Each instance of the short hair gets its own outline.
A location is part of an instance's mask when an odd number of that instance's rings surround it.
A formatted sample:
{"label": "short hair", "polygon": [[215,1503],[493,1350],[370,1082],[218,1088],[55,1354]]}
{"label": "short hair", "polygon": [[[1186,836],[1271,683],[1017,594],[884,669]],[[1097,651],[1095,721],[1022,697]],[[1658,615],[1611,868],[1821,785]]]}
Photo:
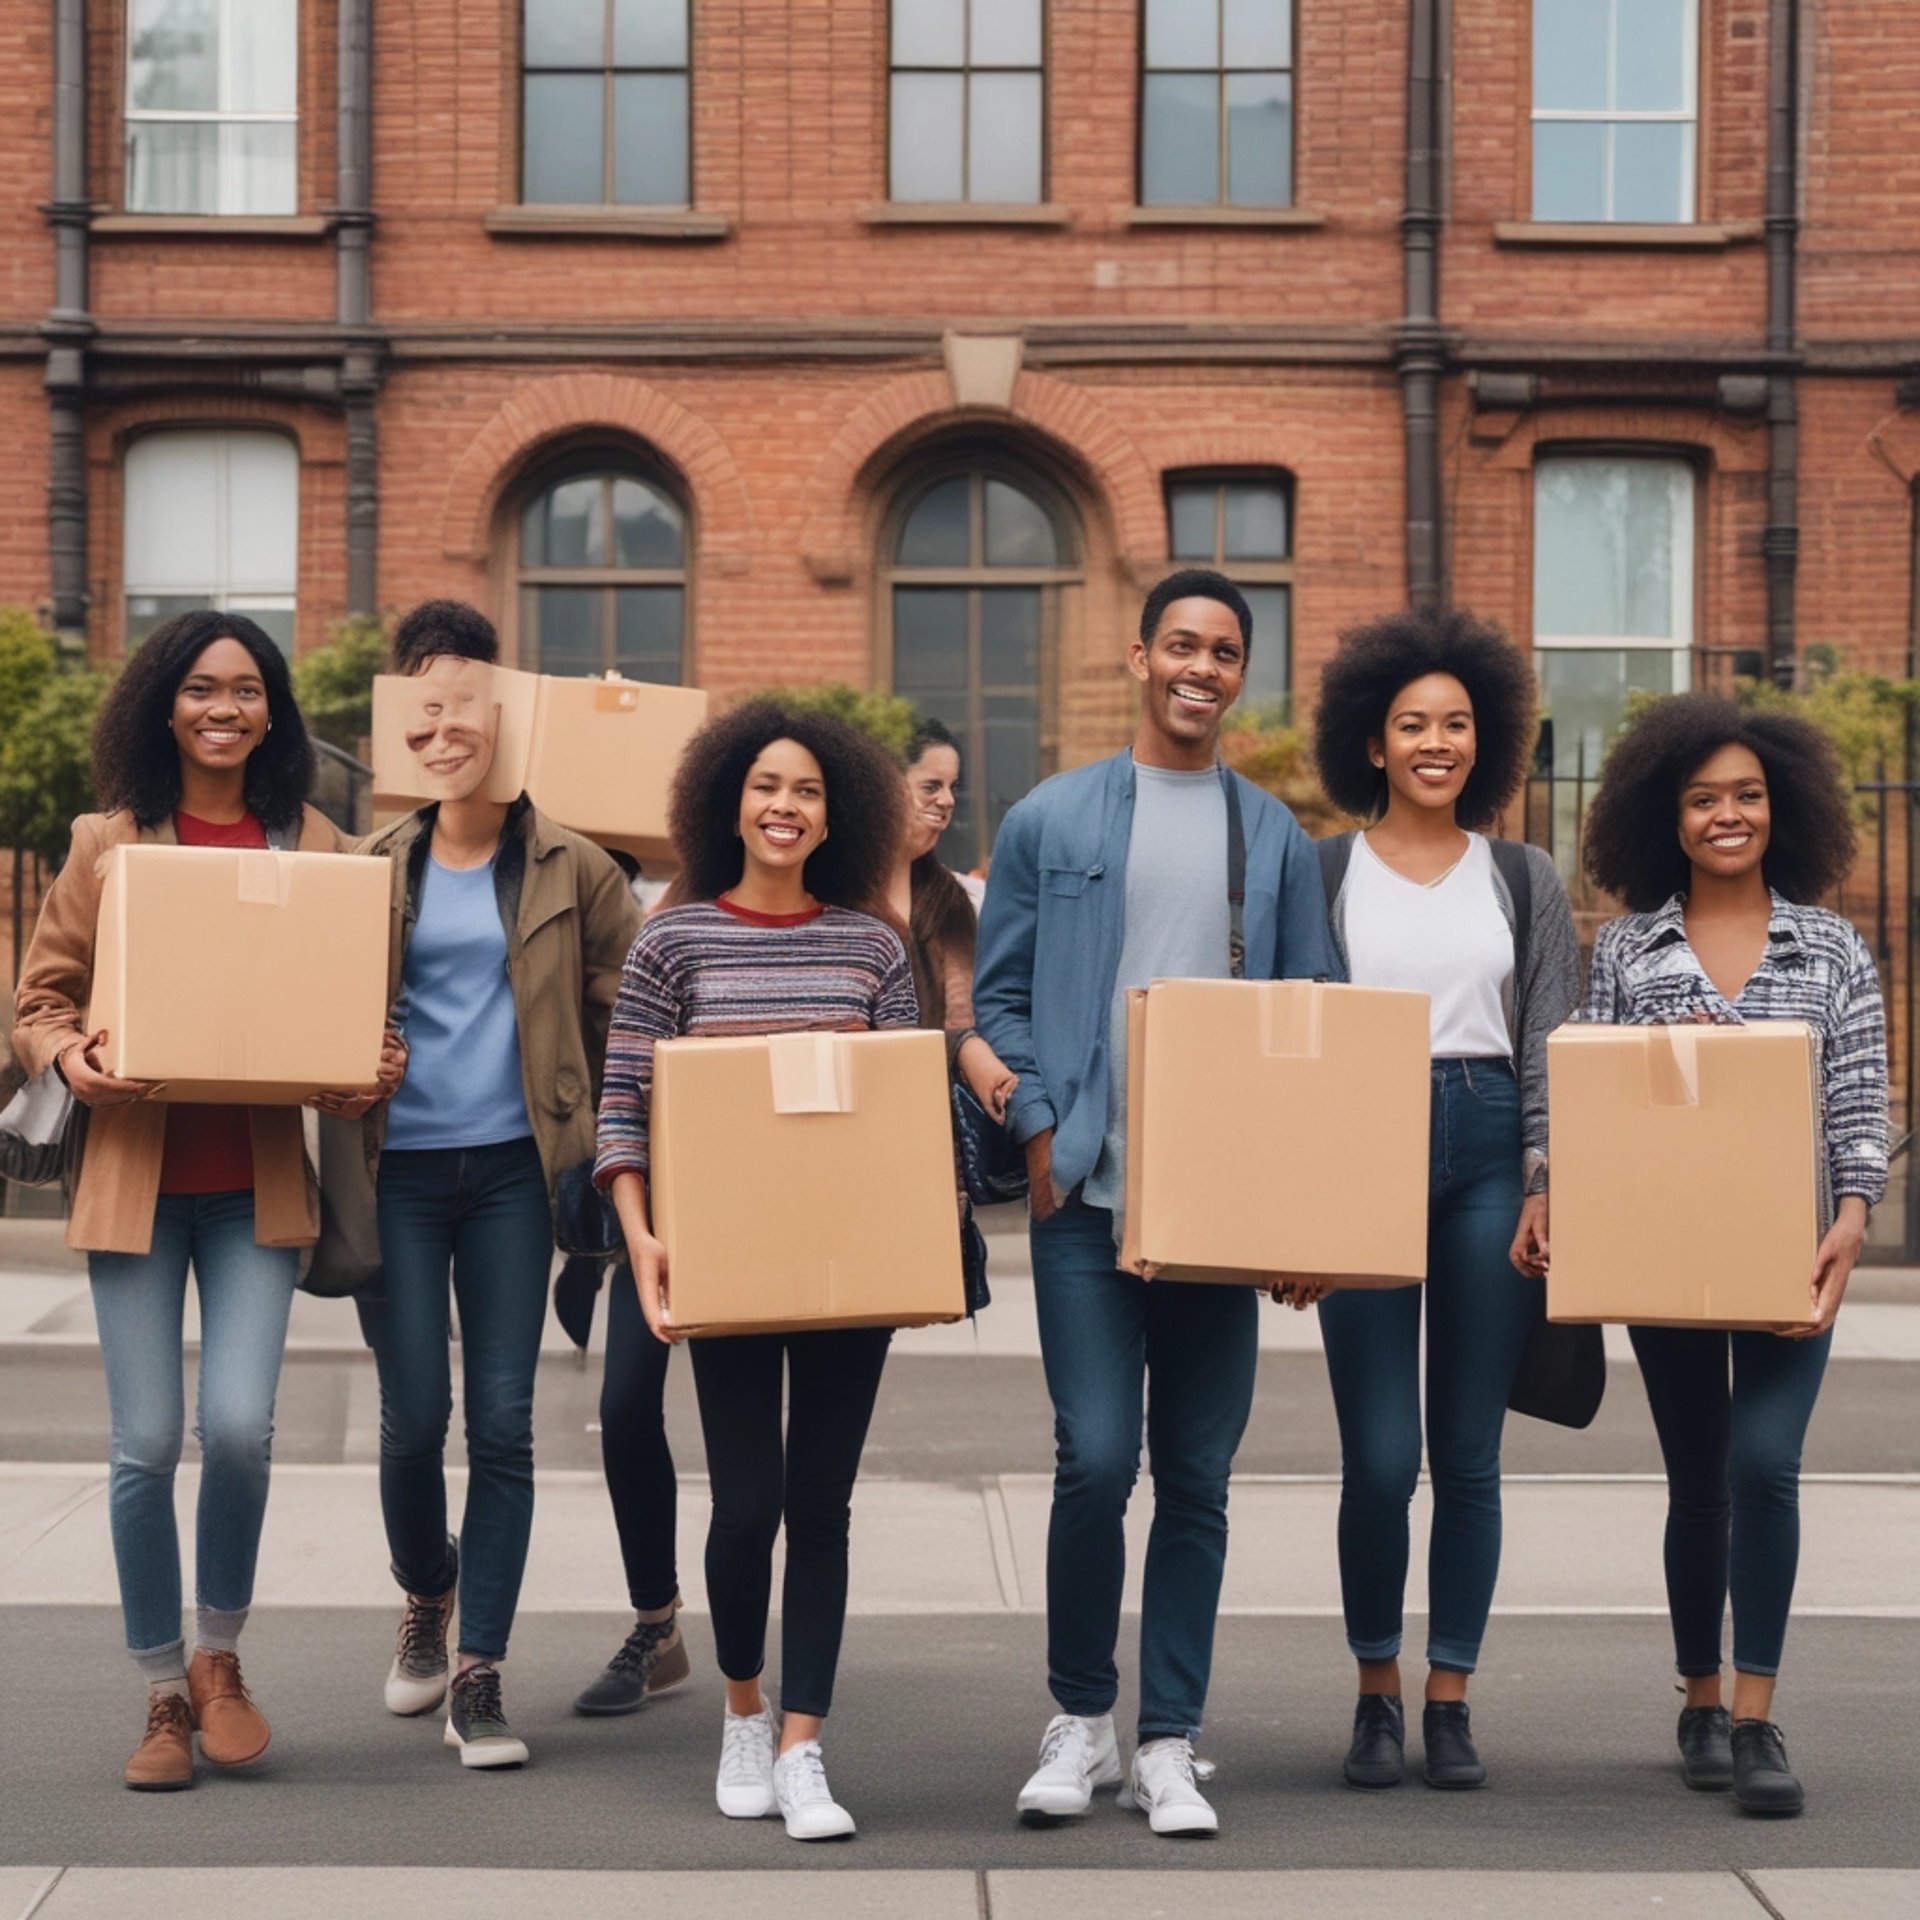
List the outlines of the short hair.
{"label": "short hair", "polygon": [[297,826],[316,773],[316,755],[294,695],[287,662],[278,645],[252,620],[236,613],[195,609],[156,627],[133,653],[108,692],[96,718],[92,739],[94,790],[104,811],[127,810],[140,826],[154,826],[173,816],[181,794],[180,754],[170,726],[176,694],[200,655],[217,640],[232,639],[248,650],[263,682],[271,728],[245,761],[244,802],[265,827],[281,832]]}
{"label": "short hair", "polygon": [[819,710],[755,698],[710,721],[687,744],[674,777],[669,804],[669,831],[681,867],[676,900],[711,901],[738,883],[744,871],[744,850],[736,830],[747,776],[761,753],[775,741],[791,738],[819,762],[826,785],[829,836],[806,861],[804,880],[811,895],[829,904],[887,916],[886,891],[905,837],[906,795],[898,766],[882,748],[847,724]]}
{"label": "short hair", "polygon": [[394,632],[390,647],[392,671],[403,676],[417,673],[431,658],[447,655],[488,663],[498,663],[500,650],[497,632],[490,620],[471,604],[451,599],[433,599],[418,604],[401,619]]}
{"label": "short hair", "polygon": [[1685,784],[1722,748],[1739,744],[1753,752],[1763,768],[1769,793],[1771,829],[1761,868],[1767,884],[1795,903],[1811,904],[1838,886],[1853,863],[1855,830],[1847,784],[1834,748],[1824,730],[1800,715],[1775,709],[1746,708],[1721,695],[1690,692],[1653,701],[1613,744],[1587,817],[1583,860],[1593,884],[1621,899],[1632,912],[1652,912],[1689,885],[1690,863],[1678,840],[1678,806]]}
{"label": "short hair", "polygon": [[1314,721],[1314,755],[1323,789],[1337,807],[1362,821],[1378,818],[1387,809],[1387,776],[1370,760],[1371,743],[1382,738],[1394,697],[1412,682],[1434,673],[1451,674],[1466,689],[1474,714],[1477,755],[1456,804],[1456,821],[1466,829],[1491,826],[1525,779],[1537,731],[1537,687],[1529,661],[1498,627],[1463,609],[1437,610],[1411,608],[1370,621],[1345,633],[1322,675]]}
{"label": "short hair", "polygon": [[964,753],[958,737],[938,717],[926,716],[916,722],[906,744],[902,757],[902,767],[910,771],[931,748],[938,746],[951,749],[964,766]]}
{"label": "short hair", "polygon": [[1238,623],[1244,645],[1250,653],[1253,634],[1253,620],[1250,606],[1239,589],[1221,573],[1209,568],[1186,568],[1166,576],[1150,590],[1142,608],[1139,637],[1144,645],[1150,645],[1167,607],[1178,600],[1196,597],[1214,600],[1233,613]]}

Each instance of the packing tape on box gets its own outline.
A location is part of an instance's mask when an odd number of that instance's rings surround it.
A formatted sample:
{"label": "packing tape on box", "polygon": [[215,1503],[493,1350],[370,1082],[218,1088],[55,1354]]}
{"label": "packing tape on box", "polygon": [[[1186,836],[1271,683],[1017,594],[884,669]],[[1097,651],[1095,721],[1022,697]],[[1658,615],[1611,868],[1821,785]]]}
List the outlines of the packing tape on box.
{"label": "packing tape on box", "polygon": [[1326,991],[1319,983],[1308,983],[1278,991],[1260,991],[1260,1051],[1267,1057],[1318,1058],[1322,1052],[1322,1016]]}
{"label": "packing tape on box", "polygon": [[774,1110],[777,1114],[844,1113],[854,1110],[848,1049],[843,1036],[828,1031],[769,1035],[767,1041]]}
{"label": "packing tape on box", "polygon": [[592,708],[598,713],[635,711],[639,703],[640,689],[636,683],[613,682],[596,683]]}
{"label": "packing tape on box", "polygon": [[1698,1029],[1686,1026],[1660,1026],[1649,1029],[1646,1049],[1650,1104],[1657,1107],[1696,1107],[1700,1105],[1700,1082]]}
{"label": "packing tape on box", "polygon": [[237,863],[237,898],[240,903],[279,907],[284,905],[291,891],[293,855],[276,852],[247,850],[240,853]]}

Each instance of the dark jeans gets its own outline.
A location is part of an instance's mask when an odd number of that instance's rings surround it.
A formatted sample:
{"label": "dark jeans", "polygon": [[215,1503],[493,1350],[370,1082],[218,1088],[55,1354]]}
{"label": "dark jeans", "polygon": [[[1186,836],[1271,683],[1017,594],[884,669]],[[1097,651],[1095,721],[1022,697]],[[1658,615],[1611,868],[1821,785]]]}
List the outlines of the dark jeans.
{"label": "dark jeans", "polygon": [[[881,1328],[702,1338],[691,1343],[713,1506],[705,1553],[705,1576],[718,1662],[726,1678],[753,1679],[764,1666],[773,1548],[784,1518],[786,1534],[780,1696],[783,1711],[824,1717],[830,1710],[846,1610],[850,1500],[893,1330]],[[781,1422],[783,1372],[789,1399],[784,1443]]]}
{"label": "dark jeans", "polygon": [[1431,1080],[1428,1263],[1424,1287],[1335,1291],[1319,1307],[1342,1444],[1343,1466],[1338,1541],[1347,1637],[1355,1659],[1380,1662],[1400,1653],[1409,1547],[1408,1509],[1421,1463],[1420,1344],[1423,1303],[1426,1323],[1426,1438],[1433,1494],[1427,1658],[1431,1666],[1470,1674],[1476,1665],[1492,1601],[1501,1549],[1500,1449],[1508,1396],[1538,1304],[1541,1283],[1518,1274],[1508,1257],[1522,1202],[1519,1092],[1509,1065],[1498,1059],[1434,1060]]}
{"label": "dark jeans", "polygon": [[1829,1356],[1832,1333],[1804,1342],[1761,1332],[1632,1327],[1630,1332],[1668,1472],[1669,1504],[1665,1533],[1665,1573],[1679,1674],[1701,1678],[1720,1672],[1722,1624],[1730,1591],[1734,1625],[1734,1665],[1739,1671],[1775,1676],[1780,1664],[1799,1554],[1799,1480],[1802,1446]]}
{"label": "dark jeans", "polygon": [[646,1326],[631,1266],[623,1259],[613,1266],[609,1282],[609,1317],[600,1411],[603,1465],[619,1538],[631,1606],[638,1611],[655,1611],[671,1604],[678,1590],[676,1559],[677,1480],[664,1426],[663,1394],[672,1348],[655,1337]]}
{"label": "dark jeans", "polygon": [[486,1658],[504,1658],[525,1564],[534,1500],[532,1402],[553,1248],[549,1199],[537,1148],[529,1138],[480,1148],[389,1151],[380,1159],[377,1218],[386,1280],[384,1300],[361,1306],[363,1328],[376,1356],[382,1398],[380,1492],[394,1575],[406,1592],[429,1595],[445,1592],[453,1577],[443,1459],[451,1414],[449,1267],[459,1312],[469,1483],[459,1549],[459,1651]]}
{"label": "dark jeans", "polygon": [[1144,1406],[1155,1505],[1145,1562],[1141,1629],[1139,1737],[1196,1736],[1203,1718],[1227,1540],[1227,1491],[1231,1465],[1250,1413],[1256,1364],[1258,1297],[1251,1287],[1161,1281],[1150,1284],[1117,1268],[1112,1211],[1072,1201],[1030,1231],[1044,1372],[1055,1411],[1056,1464],[1047,1557],[1049,1685],[1056,1703],[1067,1713],[1088,1717],[1109,1713],[1118,1692],[1116,1653],[1125,1569],[1124,1516],[1138,1472]]}

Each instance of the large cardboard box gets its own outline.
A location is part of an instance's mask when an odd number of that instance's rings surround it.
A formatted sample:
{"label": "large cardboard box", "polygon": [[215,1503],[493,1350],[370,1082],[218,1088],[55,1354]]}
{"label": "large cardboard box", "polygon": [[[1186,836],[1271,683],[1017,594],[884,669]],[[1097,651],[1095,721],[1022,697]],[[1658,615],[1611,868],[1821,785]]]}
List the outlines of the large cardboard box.
{"label": "large cardboard box", "polygon": [[1818,1239],[1819,1131],[1816,1122],[1813,1035],[1804,1022],[1766,1021],[1745,1025],[1613,1026],[1574,1024],[1560,1029],[1548,1042],[1551,1160],[1549,1318],[1562,1321],[1763,1329],[1806,1324],[1810,1314],[1810,1279]]}
{"label": "large cardboard box", "polygon": [[332,854],[178,847],[138,843],[117,846],[109,856],[96,936],[89,1028],[110,1035],[101,1056],[110,1073],[165,1083],[166,1102],[294,1105],[322,1089],[371,1087],[377,1075],[387,1012],[391,871],[387,861]]}
{"label": "large cardboard box", "polygon": [[653,1226],[668,1249],[670,1308],[675,1326],[693,1336],[835,1327],[924,1325],[959,1319],[965,1311],[943,1035],[918,1030],[670,1040],[656,1046],[651,1114]]}
{"label": "large cardboard box", "polygon": [[1270,1285],[1281,1278],[1311,1277],[1338,1287],[1407,1285],[1426,1277],[1431,1015],[1425,994],[1310,982],[1163,980],[1129,996],[1127,1201],[1121,1265],[1151,1278]]}

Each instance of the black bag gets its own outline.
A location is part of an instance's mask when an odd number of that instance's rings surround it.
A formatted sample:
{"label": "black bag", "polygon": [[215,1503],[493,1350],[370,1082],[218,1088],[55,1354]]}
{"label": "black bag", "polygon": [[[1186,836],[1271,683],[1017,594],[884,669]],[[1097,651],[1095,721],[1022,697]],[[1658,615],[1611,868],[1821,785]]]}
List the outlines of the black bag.
{"label": "black bag", "polygon": [[610,1199],[593,1183],[593,1163],[589,1159],[563,1171],[556,1182],[554,1197],[554,1236],[557,1249],[566,1256],[607,1259],[625,1255],[624,1233]]}
{"label": "black bag", "polygon": [[1008,1128],[990,1115],[957,1071],[950,1076],[952,1123],[962,1184],[969,1199],[974,1205],[992,1205],[1019,1200],[1028,1193],[1028,1178],[1024,1151]]}
{"label": "black bag", "polygon": [[970,1202],[961,1223],[961,1250],[966,1313],[970,1319],[992,1303],[987,1278],[987,1247]]}
{"label": "black bag", "polygon": [[378,1290],[384,1272],[378,1230],[376,1186],[366,1160],[362,1120],[323,1114],[318,1116],[317,1139],[320,1233],[299,1281],[299,1289],[318,1298],[343,1298]]}

